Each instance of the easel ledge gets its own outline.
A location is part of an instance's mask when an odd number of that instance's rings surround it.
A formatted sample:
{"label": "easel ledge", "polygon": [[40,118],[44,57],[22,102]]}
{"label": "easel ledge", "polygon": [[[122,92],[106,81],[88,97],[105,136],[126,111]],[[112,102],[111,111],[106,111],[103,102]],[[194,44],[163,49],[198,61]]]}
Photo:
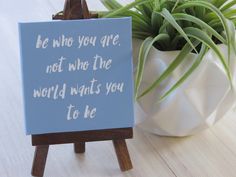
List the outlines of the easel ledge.
{"label": "easel ledge", "polygon": [[76,132],[56,133],[45,134],[37,135],[32,135],[32,144],[33,146],[44,145],[66,144],[67,143],[86,142],[97,141],[114,140],[125,139],[129,139],[133,137],[133,129],[131,128],[120,128],[116,129],[112,129],[98,130],[84,131]]}
{"label": "easel ledge", "polygon": [[[112,140],[121,171],[126,171],[132,169],[132,164],[126,144],[125,139],[129,139],[133,137],[133,128],[129,127],[127,128],[122,128],[101,130],[81,131],[77,132],[55,133],[46,134],[32,135],[32,145],[36,146],[31,174],[32,176],[43,177],[47,158],[49,147],[51,145],[73,143],[74,145],[74,149],[75,153],[85,153],[85,142]],[[96,18],[98,15],[89,13],[86,1],[84,0],[66,0],[65,2],[64,11],[57,14],[53,16],[53,19],[69,20],[76,19],[81,19]]]}

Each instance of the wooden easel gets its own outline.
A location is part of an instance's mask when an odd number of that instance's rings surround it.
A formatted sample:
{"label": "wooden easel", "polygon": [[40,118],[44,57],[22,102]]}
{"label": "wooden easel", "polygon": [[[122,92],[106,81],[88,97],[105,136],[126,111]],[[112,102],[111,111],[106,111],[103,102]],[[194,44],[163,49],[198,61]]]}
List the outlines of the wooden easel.
{"label": "wooden easel", "polygon": [[[59,144],[74,143],[74,149],[75,153],[85,153],[85,142],[96,141],[112,140],[118,160],[121,171],[126,171],[132,168],[132,164],[127,147],[125,140],[133,137],[133,129],[130,127],[127,128],[111,129],[102,130],[84,131],[77,132],[55,133],[36,135],[32,135],[32,145],[36,146],[32,169],[31,176],[43,177],[48,152],[50,144],[51,145]],[[89,13],[87,5],[85,0],[66,0],[63,12],[59,12],[59,13],[53,16],[53,19],[60,19],[64,20],[96,18],[98,15]]]}

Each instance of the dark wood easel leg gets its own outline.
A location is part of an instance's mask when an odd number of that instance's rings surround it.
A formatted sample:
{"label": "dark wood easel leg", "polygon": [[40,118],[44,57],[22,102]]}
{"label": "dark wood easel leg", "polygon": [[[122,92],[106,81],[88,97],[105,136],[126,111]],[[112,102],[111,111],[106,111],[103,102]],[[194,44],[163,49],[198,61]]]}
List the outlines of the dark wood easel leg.
{"label": "dark wood easel leg", "polygon": [[133,168],[132,165],[132,164],[129,154],[126,143],[124,139],[120,140],[113,140],[113,144],[115,149],[119,164],[121,171],[125,171],[129,170]]}
{"label": "dark wood easel leg", "polygon": [[85,142],[80,142],[78,143],[74,143],[74,152],[77,153],[84,153],[85,151]]}
{"label": "dark wood easel leg", "polygon": [[35,151],[33,163],[32,170],[31,172],[32,176],[39,177],[43,177],[45,167],[46,163],[47,156],[49,147],[49,145],[38,145],[40,146],[36,146]]}

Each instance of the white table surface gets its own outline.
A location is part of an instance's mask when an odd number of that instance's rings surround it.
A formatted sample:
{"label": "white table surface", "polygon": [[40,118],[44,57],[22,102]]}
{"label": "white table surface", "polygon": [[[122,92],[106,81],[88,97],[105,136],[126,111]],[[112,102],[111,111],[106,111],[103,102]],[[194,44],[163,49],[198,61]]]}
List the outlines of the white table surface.
{"label": "white table surface", "polygon": [[[146,133],[139,129],[135,128],[134,133],[134,139],[127,141],[133,163],[134,169],[128,172],[122,173],[119,169],[114,150],[111,141],[87,143],[86,153],[82,155],[74,155],[72,145],[62,145],[49,147],[50,149],[44,177],[140,177],[236,177],[236,118],[234,112],[218,123],[214,127],[203,132],[195,136],[184,138],[169,138],[161,137]],[[1,9],[0,14],[0,177],[31,177],[30,173],[34,150],[31,144],[30,136],[25,136],[24,129],[20,66],[17,23],[25,21],[45,21],[51,18],[51,15],[63,9],[64,0],[58,0],[0,0],[0,5]],[[103,7],[98,0],[88,0],[90,10],[103,9]],[[127,0],[121,2],[128,2]]]}

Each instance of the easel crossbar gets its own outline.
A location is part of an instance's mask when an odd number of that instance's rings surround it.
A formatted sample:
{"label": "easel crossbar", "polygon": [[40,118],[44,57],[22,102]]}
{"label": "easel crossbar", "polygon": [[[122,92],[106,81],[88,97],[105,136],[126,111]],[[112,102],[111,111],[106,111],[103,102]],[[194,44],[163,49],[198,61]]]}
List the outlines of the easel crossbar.
{"label": "easel crossbar", "polygon": [[32,135],[32,144],[33,146],[44,145],[66,144],[67,143],[87,142],[96,141],[114,140],[125,139],[129,139],[133,137],[133,129],[131,128],[120,128],[118,129],[113,129],[99,130],[85,131],[75,132],[55,133],[36,135]]}

